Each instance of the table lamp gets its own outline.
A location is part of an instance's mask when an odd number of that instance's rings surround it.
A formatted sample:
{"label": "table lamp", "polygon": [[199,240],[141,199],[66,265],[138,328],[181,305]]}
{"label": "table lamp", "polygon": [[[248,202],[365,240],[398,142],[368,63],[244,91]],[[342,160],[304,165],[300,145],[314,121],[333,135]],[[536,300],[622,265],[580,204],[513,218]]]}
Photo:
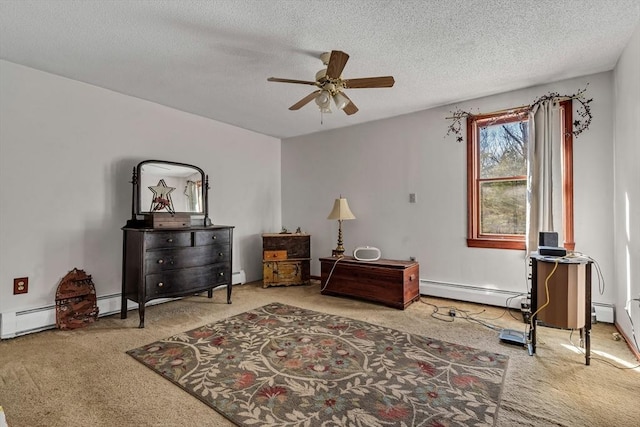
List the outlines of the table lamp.
{"label": "table lamp", "polygon": [[343,239],[341,226],[343,220],[348,220],[355,219],[355,217],[348,206],[347,199],[341,196],[337,200],[336,198],[334,204],[333,209],[327,218],[331,220],[338,220],[339,225],[338,240],[336,249],[332,251],[334,256],[342,256],[345,251],[343,244]]}

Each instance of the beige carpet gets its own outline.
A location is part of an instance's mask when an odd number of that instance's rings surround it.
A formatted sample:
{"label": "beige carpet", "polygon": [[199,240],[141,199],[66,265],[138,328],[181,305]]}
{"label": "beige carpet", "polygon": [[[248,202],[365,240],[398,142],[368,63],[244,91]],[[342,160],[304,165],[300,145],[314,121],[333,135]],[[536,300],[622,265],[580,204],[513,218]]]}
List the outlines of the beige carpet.
{"label": "beige carpet", "polygon": [[[138,329],[137,311],[130,312],[128,320],[122,320],[116,315],[102,318],[90,327],[73,331],[52,330],[0,342],[0,401],[10,427],[61,426],[178,426],[182,425],[227,426],[233,425],[205,404],[142,365],[126,354],[127,350],[272,302],[278,302],[352,318],[442,340],[508,355],[510,359],[496,426],[636,426],[640,417],[640,369],[621,370],[595,359],[590,366],[584,366],[584,357],[576,352],[569,340],[569,331],[539,327],[538,354],[532,357],[523,349],[499,343],[496,331],[458,317],[452,322],[438,321],[431,316],[432,307],[416,302],[403,311],[361,301],[320,295],[318,284],[296,287],[263,288],[257,282],[234,287],[233,305],[226,305],[224,290],[215,291],[213,300],[200,296],[146,308],[145,329]],[[638,363],[624,342],[612,340],[613,325],[596,324],[592,334],[592,348],[595,357],[608,360],[619,366]],[[501,316],[503,309],[428,298],[422,300],[444,306],[452,306],[474,313],[487,310],[476,317],[488,319]],[[496,320],[486,320],[502,327],[523,328],[524,324],[507,314]]]}

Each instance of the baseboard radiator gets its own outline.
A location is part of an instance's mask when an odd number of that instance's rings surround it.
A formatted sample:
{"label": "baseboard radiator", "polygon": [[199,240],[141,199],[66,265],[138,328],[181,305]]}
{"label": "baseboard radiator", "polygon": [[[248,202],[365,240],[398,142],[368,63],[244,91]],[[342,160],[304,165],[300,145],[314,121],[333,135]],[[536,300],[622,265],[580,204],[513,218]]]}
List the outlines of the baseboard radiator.
{"label": "baseboard radiator", "polygon": [[[508,302],[510,308],[519,309],[520,307],[521,298],[526,297],[527,290],[524,288],[522,293],[500,290],[486,287],[458,284],[420,279],[420,294],[422,295],[476,303],[502,307],[506,307]],[[608,323],[614,323],[614,305],[595,302],[591,303],[594,308],[597,322]]]}
{"label": "baseboard radiator", "polygon": [[[0,313],[0,339],[6,339],[54,328],[56,327],[56,316],[55,305],[48,306],[13,312]],[[100,317],[114,314],[120,312],[121,304],[121,293],[116,294],[100,296],[97,299]],[[233,273],[232,280],[232,285],[242,284],[246,283],[246,276],[244,270]],[[175,298],[163,298],[148,302],[147,306],[153,305],[175,300]],[[132,310],[138,308],[138,304],[128,300],[127,309]],[[222,287],[216,289],[216,291],[223,290],[226,288]]]}
{"label": "baseboard radiator", "polygon": [[508,300],[510,308],[520,308],[520,296],[526,297],[527,290],[523,289],[522,293],[501,290],[478,286],[458,284],[445,282],[435,281],[420,279],[420,294],[429,296],[496,306],[505,307]]}

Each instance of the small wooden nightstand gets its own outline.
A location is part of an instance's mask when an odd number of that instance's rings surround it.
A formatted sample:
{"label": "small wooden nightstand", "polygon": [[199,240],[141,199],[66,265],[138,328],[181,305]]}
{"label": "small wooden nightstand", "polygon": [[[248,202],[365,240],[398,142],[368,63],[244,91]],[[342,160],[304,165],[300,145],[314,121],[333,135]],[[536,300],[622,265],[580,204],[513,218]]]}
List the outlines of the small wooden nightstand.
{"label": "small wooden nightstand", "polygon": [[310,284],[310,235],[298,233],[285,233],[278,234],[274,233],[272,234],[263,234],[263,288],[271,286],[282,286]]}

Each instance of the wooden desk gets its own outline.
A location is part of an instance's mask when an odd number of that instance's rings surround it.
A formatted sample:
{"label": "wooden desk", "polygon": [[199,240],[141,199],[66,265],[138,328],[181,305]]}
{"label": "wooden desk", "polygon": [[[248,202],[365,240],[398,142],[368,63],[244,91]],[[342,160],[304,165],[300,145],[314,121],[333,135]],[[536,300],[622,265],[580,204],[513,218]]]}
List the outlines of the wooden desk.
{"label": "wooden desk", "polygon": [[[592,262],[589,258],[581,257],[572,258],[541,256],[535,253],[531,255],[532,278],[531,297],[532,316],[530,336],[531,340],[530,354],[534,354],[536,350],[536,332],[538,320],[541,324],[567,329],[580,329],[581,346],[585,349],[585,364],[590,365],[590,337],[592,325],[591,316],[591,268]],[[558,265],[553,273],[557,261]],[[547,301],[547,287],[549,296]],[[548,277],[549,281],[545,286]]]}
{"label": "wooden desk", "polygon": [[419,299],[419,262],[380,259],[376,261],[359,261],[352,257],[346,256],[342,258],[332,257],[320,258],[321,266],[321,294],[353,297],[381,303],[399,309],[404,309],[413,302]]}

